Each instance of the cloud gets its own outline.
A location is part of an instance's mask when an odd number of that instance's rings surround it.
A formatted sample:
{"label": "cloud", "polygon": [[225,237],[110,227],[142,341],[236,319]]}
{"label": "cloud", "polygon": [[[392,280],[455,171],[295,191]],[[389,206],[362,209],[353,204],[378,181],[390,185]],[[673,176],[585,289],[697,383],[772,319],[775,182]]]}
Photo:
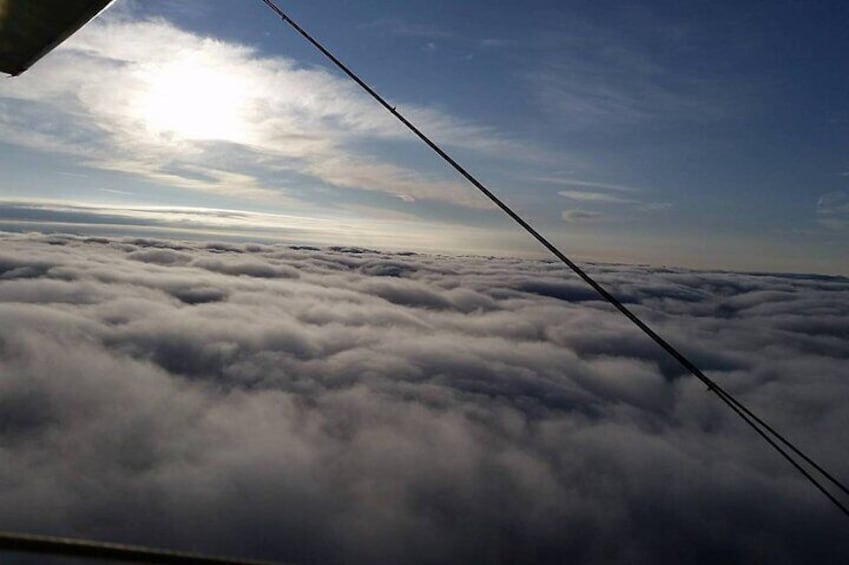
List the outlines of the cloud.
{"label": "cloud", "polygon": [[486,38],[479,41],[479,47],[486,49],[499,49],[518,46],[519,44],[517,41],[509,39],[490,38]]}
{"label": "cloud", "polygon": [[600,219],[603,215],[601,212],[586,210],[573,209],[575,210],[564,210],[562,213],[562,218],[567,222],[575,222],[594,221]]}
{"label": "cloud", "polygon": [[849,213],[849,193],[841,191],[835,191],[823,195],[819,198],[817,206],[818,212],[825,214],[842,214]]}
{"label": "cloud", "polygon": [[430,24],[419,22],[410,22],[400,18],[384,18],[361,26],[366,29],[378,29],[395,35],[426,39],[445,39],[453,37],[454,34],[447,30]]}
{"label": "cloud", "polygon": [[600,125],[631,125],[651,120],[663,120],[672,117],[689,120],[714,120],[724,116],[718,101],[706,100],[706,93],[719,97],[721,93],[709,91],[716,86],[707,81],[677,81],[683,83],[669,86],[656,82],[657,77],[644,76],[630,68],[627,63],[616,63],[621,67],[615,72],[609,72],[609,63],[598,61],[591,64],[585,61],[574,60],[551,63],[548,67],[529,73],[529,80],[542,109],[573,127],[594,127]]}
{"label": "cloud", "polygon": [[[488,208],[485,202],[472,196],[459,182],[384,161],[375,148],[387,143],[418,143],[408,132],[346,79],[320,68],[303,66],[288,58],[264,56],[249,46],[202,37],[161,20],[137,21],[119,14],[97,19],[24,76],[0,83],[0,128],[5,142],[76,157],[84,165],[133,174],[170,186],[280,204],[297,200],[286,187],[307,180],[337,187],[377,191],[410,199],[439,201],[472,208]],[[425,106],[401,105],[407,115],[444,144],[492,156],[532,159],[535,151],[492,130]]]}
{"label": "cloud", "polygon": [[819,223],[824,226],[831,229],[840,230],[849,227],[849,193],[842,191],[834,191],[823,195],[818,199],[817,206],[817,212]]}
{"label": "cloud", "polygon": [[157,236],[202,239],[216,238],[232,240],[275,241],[327,245],[331,244],[364,245],[422,251],[450,248],[460,252],[519,253],[527,250],[509,229],[487,228],[425,221],[415,215],[359,205],[345,207],[352,216],[342,218],[327,213],[312,217],[241,210],[228,210],[193,207],[135,206],[125,207],[43,201],[0,201],[0,230],[16,232],[38,230],[60,231],[90,235],[132,234],[146,237]]}
{"label": "cloud", "polygon": [[[716,401],[616,314],[552,262],[385,253],[359,248],[293,248],[279,244],[190,242],[161,239],[2,234],[0,241],[0,476],[0,528],[253,556],[295,563],[453,562],[578,563],[735,562],[844,562],[849,555],[841,516]],[[842,439],[849,420],[845,365],[849,355],[849,280],[841,277],[745,274],[591,264],[588,268],[718,380],[781,430],[788,430],[838,476],[849,475],[849,454]]]}
{"label": "cloud", "polygon": [[603,183],[572,178],[559,176],[536,176],[530,178],[532,180],[549,184],[561,185],[567,187],[586,188],[629,192],[640,191],[641,189],[631,186],[617,184]]}
{"label": "cloud", "polygon": [[672,203],[668,202],[648,202],[650,203],[645,203],[638,206],[638,209],[642,211],[649,212],[667,210],[673,207]]}
{"label": "cloud", "polygon": [[573,190],[558,191],[559,195],[573,200],[604,203],[625,204],[635,203],[633,200],[620,197],[616,195],[608,194],[597,192]]}
{"label": "cloud", "polygon": [[649,122],[660,124],[705,122],[725,119],[754,105],[755,79],[715,66],[700,66],[697,72],[681,63],[681,57],[692,57],[689,46],[713,42],[731,44],[742,30],[731,24],[721,31],[726,37],[707,36],[704,29],[666,13],[662,16],[650,9],[627,7],[610,11],[603,24],[572,14],[566,19],[554,17],[535,36],[537,50],[546,54],[528,62],[525,76],[529,90],[545,113],[563,126],[577,129],[620,128]]}
{"label": "cloud", "polygon": [[590,183],[578,181],[572,184],[580,189],[565,190],[559,191],[558,195],[587,205],[618,206],[642,212],[655,212],[671,208],[673,204],[666,202],[646,202],[639,200],[637,196],[621,197],[622,192],[636,192],[636,189],[630,189],[614,185],[607,185],[599,183]]}

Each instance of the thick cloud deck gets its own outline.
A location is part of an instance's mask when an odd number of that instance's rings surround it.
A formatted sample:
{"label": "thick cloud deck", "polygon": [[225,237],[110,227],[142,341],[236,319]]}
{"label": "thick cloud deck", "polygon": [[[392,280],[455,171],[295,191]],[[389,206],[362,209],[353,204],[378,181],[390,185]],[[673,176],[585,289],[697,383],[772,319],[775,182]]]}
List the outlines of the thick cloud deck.
{"label": "thick cloud deck", "polygon": [[[704,389],[558,266],[548,262],[381,253],[360,249],[326,249],[8,234],[0,244],[0,528],[272,558],[297,563],[586,563],[848,562],[844,519]],[[748,405],[812,452],[840,477],[849,478],[849,380],[849,280],[833,277],[738,274],[596,265],[592,272]]]}

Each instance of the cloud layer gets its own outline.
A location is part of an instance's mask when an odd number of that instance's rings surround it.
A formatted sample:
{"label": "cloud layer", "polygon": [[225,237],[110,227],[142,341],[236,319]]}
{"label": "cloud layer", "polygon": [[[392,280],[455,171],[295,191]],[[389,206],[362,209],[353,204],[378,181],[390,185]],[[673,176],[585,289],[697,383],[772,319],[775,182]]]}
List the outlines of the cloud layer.
{"label": "cloud layer", "polygon": [[[703,389],[558,266],[548,262],[382,253],[356,248],[295,248],[281,246],[32,235],[2,235],[0,250],[0,491],[0,529],[80,536],[310,563],[584,563],[844,562],[849,555],[842,518]],[[595,265],[591,270],[662,333],[681,345],[708,373],[817,456],[840,477],[849,476],[846,362],[849,357],[849,280],[837,277],[759,275]]]}

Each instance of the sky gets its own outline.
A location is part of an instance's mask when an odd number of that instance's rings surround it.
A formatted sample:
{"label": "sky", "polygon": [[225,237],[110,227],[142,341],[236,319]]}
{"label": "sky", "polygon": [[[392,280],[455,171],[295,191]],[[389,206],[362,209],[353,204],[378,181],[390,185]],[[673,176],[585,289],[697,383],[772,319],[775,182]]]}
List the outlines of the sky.
{"label": "sky", "polygon": [[[299,564],[604,563],[847,563],[849,556],[844,517],[700,383],[564,267],[552,259],[257,0],[117,0],[109,10],[20,77],[0,79],[0,464],[0,529],[259,558]],[[847,360],[849,353],[849,6],[839,2],[621,2],[335,1],[280,4],[465,166],[589,271],[600,283],[721,386],[846,483],[849,473]],[[14,557],[13,565],[45,562]]]}
{"label": "sky", "polygon": [[[752,270],[848,273],[849,253],[849,88],[847,65],[849,8],[844,2],[781,2],[558,2],[336,1],[282,4],[292,17],[321,40],[492,189],[562,247],[580,259]],[[504,255],[541,256],[542,251],[433,154],[257,1],[119,0],[105,14],[23,76],[0,81],[0,196],[6,204],[43,206],[80,205],[102,214],[105,208],[205,209],[274,214],[282,236],[301,222],[313,222],[302,240]]]}

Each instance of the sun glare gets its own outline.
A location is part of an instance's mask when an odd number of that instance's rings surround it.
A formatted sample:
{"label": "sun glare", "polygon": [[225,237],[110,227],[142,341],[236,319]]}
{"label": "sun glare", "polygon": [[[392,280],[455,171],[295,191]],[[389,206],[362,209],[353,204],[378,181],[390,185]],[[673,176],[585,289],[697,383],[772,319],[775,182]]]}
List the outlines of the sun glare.
{"label": "sun glare", "polygon": [[247,136],[246,108],[249,90],[244,80],[230,75],[204,61],[189,57],[166,65],[156,70],[150,78],[150,89],[143,95],[140,105],[141,116],[149,130],[156,135],[169,135],[188,140],[216,140],[244,142]]}

